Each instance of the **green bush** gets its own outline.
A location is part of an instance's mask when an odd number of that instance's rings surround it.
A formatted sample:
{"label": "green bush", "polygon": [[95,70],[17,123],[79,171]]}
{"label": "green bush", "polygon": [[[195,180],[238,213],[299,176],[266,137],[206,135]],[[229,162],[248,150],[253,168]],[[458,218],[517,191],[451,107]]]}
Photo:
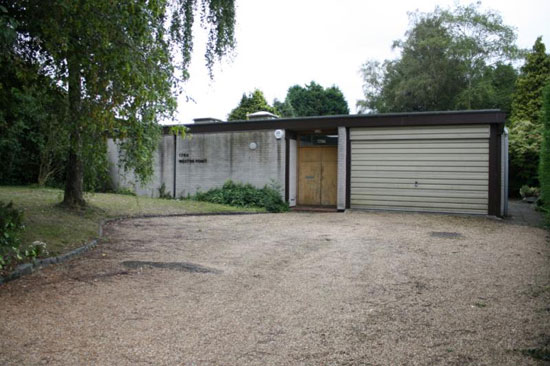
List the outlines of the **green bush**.
{"label": "green bush", "polygon": [[255,207],[264,208],[270,212],[284,212],[288,210],[288,204],[282,198],[278,190],[273,186],[271,187],[267,185],[260,189],[255,187],[250,184],[236,183],[228,179],[221,188],[214,188],[206,192],[199,192],[191,198],[195,200],[241,207]]}
{"label": "green bush", "polygon": [[43,254],[48,254],[45,242],[36,241],[24,248],[21,247],[20,235],[24,229],[23,218],[23,212],[13,207],[13,203],[4,204],[0,200],[0,273],[8,270],[21,261],[28,259],[32,260]]}
{"label": "green bush", "polygon": [[0,201],[0,269],[4,269],[7,265],[8,267],[12,262],[23,259],[20,253],[20,239],[19,237],[24,228],[23,221],[23,212],[14,208],[12,202],[5,204]]}
{"label": "green bush", "polygon": [[540,191],[538,187],[530,187],[526,185],[524,185],[520,188],[519,192],[522,198],[531,197],[539,197],[540,193]]}

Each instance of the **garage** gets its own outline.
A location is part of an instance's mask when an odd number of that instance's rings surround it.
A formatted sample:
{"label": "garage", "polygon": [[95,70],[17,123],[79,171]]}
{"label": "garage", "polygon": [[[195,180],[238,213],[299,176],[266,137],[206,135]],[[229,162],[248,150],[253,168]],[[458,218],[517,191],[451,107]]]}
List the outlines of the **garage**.
{"label": "garage", "polygon": [[490,125],[456,125],[451,126],[376,127],[368,128],[355,128],[350,130],[351,150],[351,208],[376,209],[410,211],[426,211],[475,214],[488,214],[489,148]]}

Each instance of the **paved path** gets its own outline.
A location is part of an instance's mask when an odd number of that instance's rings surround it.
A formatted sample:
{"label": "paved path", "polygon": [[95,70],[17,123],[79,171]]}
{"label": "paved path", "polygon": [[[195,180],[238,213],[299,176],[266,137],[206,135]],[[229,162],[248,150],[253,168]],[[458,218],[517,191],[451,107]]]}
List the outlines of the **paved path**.
{"label": "paved path", "polygon": [[541,212],[535,210],[535,204],[531,204],[521,200],[509,200],[509,217],[506,218],[506,220],[514,224],[531,226],[538,227],[544,227],[544,218]]}
{"label": "paved path", "polygon": [[545,230],[483,218],[391,213],[292,213],[288,214],[144,219],[123,221],[106,227],[108,241],[80,258],[0,286],[0,365],[425,365],[539,365],[539,361],[529,356],[530,350],[543,350],[550,342],[549,248]]}

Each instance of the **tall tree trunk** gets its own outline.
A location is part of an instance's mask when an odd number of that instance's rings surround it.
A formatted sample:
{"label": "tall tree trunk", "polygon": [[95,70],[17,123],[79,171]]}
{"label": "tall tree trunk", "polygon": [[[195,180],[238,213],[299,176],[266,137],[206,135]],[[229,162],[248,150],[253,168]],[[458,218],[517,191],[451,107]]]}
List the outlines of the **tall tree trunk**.
{"label": "tall tree trunk", "polygon": [[69,146],[69,151],[67,163],[65,188],[63,204],[70,207],[81,207],[85,206],[85,201],[83,197],[83,172],[81,127],[82,123],[81,108],[81,83],[80,66],[73,50],[67,60],[69,74],[68,76],[69,86],[68,90],[69,104],[68,122],[71,127]]}

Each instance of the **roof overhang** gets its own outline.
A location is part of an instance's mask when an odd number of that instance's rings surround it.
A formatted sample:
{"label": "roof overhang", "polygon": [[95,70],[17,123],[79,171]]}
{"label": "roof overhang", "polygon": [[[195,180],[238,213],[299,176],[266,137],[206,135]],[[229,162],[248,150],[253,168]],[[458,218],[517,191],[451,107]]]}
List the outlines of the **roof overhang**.
{"label": "roof overhang", "polygon": [[[505,121],[505,114],[499,110],[472,110],[470,111],[450,111],[380,114],[367,114],[288,118],[284,118],[272,120],[238,121],[195,124],[184,125],[193,133],[204,133],[229,132],[274,129],[282,129],[294,131],[301,131],[315,129],[330,129],[340,127],[373,127],[396,126],[420,126],[443,125],[490,124],[499,124],[499,130],[503,130]],[[170,126],[164,126],[164,132],[168,133]]]}

